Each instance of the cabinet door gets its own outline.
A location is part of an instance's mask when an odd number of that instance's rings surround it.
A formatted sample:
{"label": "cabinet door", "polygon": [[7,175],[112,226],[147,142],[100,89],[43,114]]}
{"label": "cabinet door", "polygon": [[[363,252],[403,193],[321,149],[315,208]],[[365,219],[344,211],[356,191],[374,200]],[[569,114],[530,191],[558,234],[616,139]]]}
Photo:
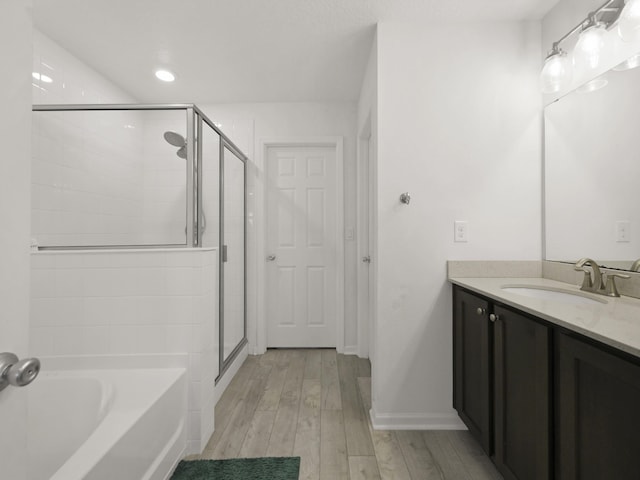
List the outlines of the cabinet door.
{"label": "cabinet door", "polygon": [[487,454],[491,454],[491,427],[492,421],[490,397],[491,377],[490,379],[491,364],[490,323],[488,319],[489,305],[487,301],[458,288],[454,288],[454,320],[453,325],[454,347],[454,407],[472,435],[477,439]]}
{"label": "cabinet door", "polygon": [[640,366],[580,340],[564,334],[558,334],[555,349],[556,361],[555,378],[556,396],[556,479],[561,480],[636,480],[640,478],[640,442],[637,437],[640,430]]}
{"label": "cabinet door", "polygon": [[549,328],[513,310],[495,306],[494,311],[496,317],[494,328],[495,419],[494,448],[496,465],[506,479],[531,480],[544,480],[550,478],[550,388],[551,377],[549,361],[550,349],[550,332]]}

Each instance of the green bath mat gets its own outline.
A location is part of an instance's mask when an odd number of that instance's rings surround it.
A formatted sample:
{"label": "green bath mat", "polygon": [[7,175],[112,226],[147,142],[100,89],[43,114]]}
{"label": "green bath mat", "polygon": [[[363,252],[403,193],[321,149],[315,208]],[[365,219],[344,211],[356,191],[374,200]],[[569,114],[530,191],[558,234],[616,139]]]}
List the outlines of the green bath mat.
{"label": "green bath mat", "polygon": [[298,480],[299,476],[300,457],[264,457],[262,458],[249,458],[218,460],[203,460],[181,461],[170,480]]}

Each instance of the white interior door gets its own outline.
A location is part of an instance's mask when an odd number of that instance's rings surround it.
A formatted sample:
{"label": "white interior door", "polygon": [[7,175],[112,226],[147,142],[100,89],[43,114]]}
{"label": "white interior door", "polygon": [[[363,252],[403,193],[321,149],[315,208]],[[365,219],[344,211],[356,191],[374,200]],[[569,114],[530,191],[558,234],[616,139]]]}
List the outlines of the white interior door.
{"label": "white interior door", "polygon": [[371,316],[373,312],[372,301],[374,297],[372,291],[374,283],[373,278],[372,256],[373,249],[371,243],[373,237],[372,228],[373,224],[371,203],[373,183],[371,179],[371,165],[370,161],[371,141],[371,135],[360,137],[360,145],[358,165],[358,205],[357,209],[358,219],[358,259],[359,257],[357,290],[358,300],[358,339],[360,356],[372,358],[372,348],[373,350]]}
{"label": "white interior door", "polygon": [[[0,352],[11,352],[21,358],[28,357],[30,260],[29,250],[30,234],[31,104],[31,88],[30,74],[33,62],[32,37],[31,2],[24,0],[0,2],[0,57],[6,66],[0,79],[0,89],[3,93],[3,107],[0,111],[0,141],[4,147],[0,167],[0,256]],[[27,478],[27,394],[29,387],[19,388],[10,385],[0,393],[0,479],[23,480]]]}
{"label": "white interior door", "polygon": [[267,182],[267,284],[265,289],[267,298],[267,347],[336,347],[336,288],[337,280],[336,227],[336,151],[334,147],[311,146],[268,147],[266,160]]}
{"label": "white interior door", "polygon": [[374,172],[374,157],[375,153],[373,145],[372,136],[367,137],[367,167],[366,190],[367,194],[366,203],[366,213],[367,223],[366,227],[367,235],[367,245],[369,261],[366,266],[367,270],[367,317],[366,324],[368,343],[368,356],[372,364],[375,360],[375,349],[376,315],[375,304],[376,294],[375,290],[376,286],[376,274],[377,268],[375,262],[374,254],[376,250],[374,242],[376,238],[376,227],[374,202],[375,200],[375,186],[376,182]]}

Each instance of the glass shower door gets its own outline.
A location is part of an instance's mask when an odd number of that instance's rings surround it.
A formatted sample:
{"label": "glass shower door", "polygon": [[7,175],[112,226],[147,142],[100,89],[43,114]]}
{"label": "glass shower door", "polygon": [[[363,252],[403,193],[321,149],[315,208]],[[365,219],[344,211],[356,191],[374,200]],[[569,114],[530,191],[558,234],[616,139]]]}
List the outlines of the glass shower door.
{"label": "glass shower door", "polygon": [[222,153],[222,205],[221,214],[222,218],[221,245],[221,278],[220,315],[222,319],[220,337],[222,341],[220,356],[221,366],[221,374],[230,362],[235,354],[246,342],[245,297],[245,269],[246,259],[245,216],[245,163],[242,156],[230,145],[223,142]]}

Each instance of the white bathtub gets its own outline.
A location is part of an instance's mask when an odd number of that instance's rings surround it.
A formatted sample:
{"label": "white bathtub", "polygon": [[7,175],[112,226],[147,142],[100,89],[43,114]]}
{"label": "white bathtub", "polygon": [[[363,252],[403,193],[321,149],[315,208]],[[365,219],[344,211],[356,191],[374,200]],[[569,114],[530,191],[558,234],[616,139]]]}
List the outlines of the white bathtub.
{"label": "white bathtub", "polygon": [[29,480],[165,480],[182,455],[186,445],[186,373],[184,368],[159,368],[155,369],[118,369],[42,371],[37,379],[28,388]]}

